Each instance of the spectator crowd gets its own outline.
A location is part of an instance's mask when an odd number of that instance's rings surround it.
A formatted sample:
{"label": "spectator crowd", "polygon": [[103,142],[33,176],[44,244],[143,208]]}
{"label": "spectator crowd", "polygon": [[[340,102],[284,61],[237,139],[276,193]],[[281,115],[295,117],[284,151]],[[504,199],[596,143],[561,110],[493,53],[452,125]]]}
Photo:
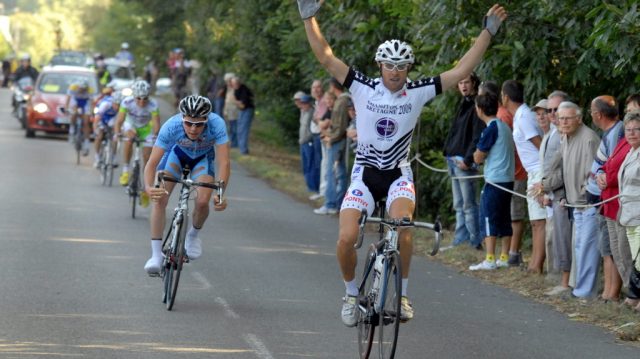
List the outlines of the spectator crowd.
{"label": "spectator crowd", "polygon": [[[501,86],[491,81],[482,81],[473,73],[457,84],[461,99],[443,148],[451,181],[456,221],[453,246],[465,244],[486,252],[485,260],[468,268],[473,271],[525,266],[531,274],[543,275],[555,285],[545,291],[546,296],[562,296],[624,303],[640,311],[640,288],[636,288],[631,280],[633,269],[640,270],[640,260],[636,260],[640,247],[640,180],[640,98],[640,94],[631,94],[622,105],[611,95],[601,95],[591,100],[589,110],[585,111],[564,91],[554,91],[531,107],[524,100],[524,85],[514,80],[507,80]],[[312,82],[309,94],[298,90],[292,99],[300,112],[299,143],[303,174],[311,200],[322,200],[323,204],[313,212],[320,215],[338,214],[348,184],[347,167],[348,152],[358,142],[355,127],[356,115],[349,95],[338,81],[330,78],[326,87],[320,79]],[[526,217],[530,221],[531,252],[525,259],[521,247]],[[485,181],[479,198],[477,191],[481,184],[480,172]],[[501,244],[497,254],[498,238]]]}

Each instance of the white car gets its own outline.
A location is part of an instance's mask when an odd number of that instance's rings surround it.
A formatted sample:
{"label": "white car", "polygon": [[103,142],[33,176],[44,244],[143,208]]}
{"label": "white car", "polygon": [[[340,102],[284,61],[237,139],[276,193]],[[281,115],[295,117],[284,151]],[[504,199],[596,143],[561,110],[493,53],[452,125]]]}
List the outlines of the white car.
{"label": "white car", "polygon": [[131,95],[131,86],[136,80],[133,68],[129,61],[125,60],[120,60],[113,58],[108,58],[104,60],[106,67],[112,78],[111,83],[113,84],[116,91],[121,91],[124,97]]}

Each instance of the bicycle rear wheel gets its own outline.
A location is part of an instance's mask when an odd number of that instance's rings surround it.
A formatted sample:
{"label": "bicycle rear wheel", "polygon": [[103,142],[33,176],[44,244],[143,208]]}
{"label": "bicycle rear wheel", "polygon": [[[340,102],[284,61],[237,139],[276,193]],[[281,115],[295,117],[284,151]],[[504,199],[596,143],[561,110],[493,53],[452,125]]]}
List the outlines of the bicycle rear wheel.
{"label": "bicycle rear wheel", "polygon": [[381,308],[379,316],[378,335],[379,357],[382,359],[389,359],[394,358],[397,342],[400,322],[401,300],[401,289],[402,283],[400,258],[398,252],[394,252],[385,258],[384,270],[381,280]]}
{"label": "bicycle rear wheel", "polygon": [[358,330],[359,358],[364,359],[369,358],[374,338],[375,328],[377,324],[377,316],[373,308],[374,299],[371,292],[376,274],[373,269],[376,256],[376,248],[372,245],[368,251],[365,263],[363,275],[359,293],[359,317],[356,326]]}
{"label": "bicycle rear wheel", "polygon": [[181,272],[185,259],[185,251],[184,247],[186,231],[186,226],[183,219],[177,219],[173,225],[173,235],[177,237],[171,242],[175,246],[169,250],[169,257],[168,266],[165,270],[164,284],[165,300],[167,310],[172,310],[177,292]]}

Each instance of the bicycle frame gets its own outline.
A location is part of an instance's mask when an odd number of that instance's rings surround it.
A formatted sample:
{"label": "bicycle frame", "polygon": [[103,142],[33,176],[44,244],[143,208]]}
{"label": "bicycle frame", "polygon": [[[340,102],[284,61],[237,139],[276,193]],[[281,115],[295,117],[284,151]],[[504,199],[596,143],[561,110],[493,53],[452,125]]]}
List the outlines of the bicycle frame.
{"label": "bicycle frame", "polygon": [[194,187],[204,187],[216,189],[221,203],[224,187],[220,181],[216,184],[208,183],[196,182],[188,178],[191,170],[187,166],[183,170],[181,179],[177,179],[169,177],[165,177],[162,172],[158,173],[157,188],[164,180],[181,184],[180,195],[177,207],[175,208],[172,223],[163,241],[162,246],[165,257],[160,276],[163,280],[164,286],[164,295],[163,302],[165,302],[168,310],[172,309],[177,291],[182,264],[190,262],[185,250],[185,236],[189,221],[189,199]]}
{"label": "bicycle frame", "polygon": [[[359,352],[362,358],[368,358],[372,350],[375,328],[379,327],[380,340],[378,340],[379,354],[381,358],[394,358],[397,342],[399,325],[403,320],[400,315],[401,309],[401,270],[402,266],[398,244],[398,229],[402,227],[418,227],[432,229],[435,233],[435,240],[431,255],[435,255],[439,250],[441,225],[437,218],[435,224],[423,222],[412,222],[409,218],[397,219],[384,219],[383,206],[379,206],[381,213],[380,217],[368,217],[367,210],[362,210],[359,225],[359,234],[354,248],[359,249],[362,245],[366,223],[378,223],[379,242],[371,244],[367,257],[363,275],[358,288],[360,295],[358,301],[358,309],[360,313],[360,318],[357,323],[358,331]],[[387,294],[391,295],[388,308],[386,303]],[[391,325],[389,334],[382,328]],[[391,285],[393,290],[387,287]]]}
{"label": "bicycle frame", "polygon": [[131,198],[132,204],[132,218],[135,218],[135,211],[137,199],[139,197],[141,188],[141,178],[142,174],[141,165],[140,145],[144,142],[136,136],[130,139],[128,138],[124,139],[132,142],[133,152],[133,166],[131,174],[129,179],[129,183],[127,187],[127,192]]}

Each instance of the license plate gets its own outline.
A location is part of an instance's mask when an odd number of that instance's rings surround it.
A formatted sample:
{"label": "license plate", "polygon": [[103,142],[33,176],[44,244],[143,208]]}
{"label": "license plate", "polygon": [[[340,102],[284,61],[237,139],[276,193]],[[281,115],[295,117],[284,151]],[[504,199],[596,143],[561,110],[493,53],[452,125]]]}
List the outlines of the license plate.
{"label": "license plate", "polygon": [[70,122],[68,117],[56,117],[54,122],[57,124],[69,124]]}

